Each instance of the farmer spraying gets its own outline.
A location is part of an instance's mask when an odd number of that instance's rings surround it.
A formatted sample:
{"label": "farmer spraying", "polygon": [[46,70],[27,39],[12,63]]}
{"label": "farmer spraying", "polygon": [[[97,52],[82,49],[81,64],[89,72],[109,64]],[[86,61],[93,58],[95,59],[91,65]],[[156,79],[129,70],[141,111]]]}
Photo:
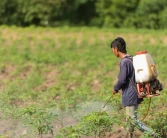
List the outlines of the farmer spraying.
{"label": "farmer spraying", "polygon": [[132,58],[131,56],[127,54],[126,48],[126,44],[123,38],[119,37],[116,38],[116,39],[112,41],[110,46],[115,56],[121,59],[120,64],[120,71],[118,76],[118,80],[113,89],[112,93],[115,94],[119,92],[119,90],[122,90],[122,106],[125,108],[127,117],[127,121],[128,121],[129,117],[132,122],[130,126],[130,127],[125,128],[127,129],[127,137],[132,138],[133,136],[134,130],[134,126],[137,126],[138,129],[143,132],[147,132],[151,135],[154,136],[155,132],[151,129],[149,128],[143,123],[139,120],[138,119],[137,114],[138,106],[143,100],[143,98],[139,98],[138,95],[138,94],[131,83],[135,84],[135,71],[133,65]]}

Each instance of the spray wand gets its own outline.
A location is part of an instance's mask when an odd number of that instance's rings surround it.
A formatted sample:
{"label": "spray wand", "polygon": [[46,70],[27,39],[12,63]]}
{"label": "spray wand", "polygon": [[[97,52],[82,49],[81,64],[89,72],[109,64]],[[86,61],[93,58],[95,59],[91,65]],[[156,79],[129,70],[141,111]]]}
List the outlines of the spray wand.
{"label": "spray wand", "polygon": [[114,94],[112,94],[110,98],[108,100],[103,107],[104,109],[105,107],[111,99]]}
{"label": "spray wand", "polygon": [[118,93],[119,93],[119,91],[116,93],[117,92],[113,92],[111,96],[107,101],[103,107],[104,109],[105,107],[114,95]]}

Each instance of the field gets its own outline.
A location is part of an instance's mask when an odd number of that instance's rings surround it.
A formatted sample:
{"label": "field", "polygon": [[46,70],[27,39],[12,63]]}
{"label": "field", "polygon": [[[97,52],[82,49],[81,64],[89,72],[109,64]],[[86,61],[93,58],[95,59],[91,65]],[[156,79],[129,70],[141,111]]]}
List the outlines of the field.
{"label": "field", "polygon": [[[122,129],[124,122],[124,109],[121,108],[121,97],[119,94],[113,97],[106,107],[107,112],[102,108],[111,95],[111,91],[117,79],[117,75],[119,71],[119,59],[114,56],[110,48],[110,42],[118,36],[123,37],[127,43],[127,49],[129,54],[134,55],[138,51],[147,50],[151,55],[157,67],[159,75],[158,78],[164,85],[164,89],[159,96],[152,98],[151,105],[149,113],[144,122],[157,131],[163,137],[167,137],[167,109],[167,93],[166,85],[167,79],[166,75],[167,61],[166,55],[167,47],[167,31],[163,30],[156,31],[152,30],[115,29],[108,29],[88,28],[84,27],[80,28],[70,28],[66,27],[60,28],[38,28],[34,27],[24,28],[0,26],[0,76],[1,80],[0,87],[0,115],[1,119],[0,124],[0,138],[14,137],[63,137],[75,138],[84,137],[88,135],[99,136],[103,133],[108,134],[112,137],[118,137],[125,133]],[[147,111],[149,100],[146,98],[139,109],[139,118],[141,119]],[[147,134],[143,134],[136,132],[141,137],[148,137]],[[83,126],[85,131],[81,132]],[[101,122],[96,122],[98,118]],[[95,122],[93,125],[89,122]],[[117,129],[114,129],[115,124]]]}

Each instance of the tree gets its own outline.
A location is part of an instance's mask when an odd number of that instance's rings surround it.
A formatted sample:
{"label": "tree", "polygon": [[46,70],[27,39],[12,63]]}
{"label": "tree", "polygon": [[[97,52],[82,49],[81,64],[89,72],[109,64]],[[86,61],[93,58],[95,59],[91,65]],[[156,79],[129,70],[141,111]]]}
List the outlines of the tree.
{"label": "tree", "polygon": [[[137,17],[136,24],[135,22],[137,28],[144,28],[157,29],[161,28],[161,27],[160,23],[161,24],[165,25],[164,24],[165,11],[164,10],[167,5],[167,1],[165,0],[157,1],[159,0],[141,0],[138,7],[136,11],[136,19]],[[162,15],[163,15],[163,17],[159,16]],[[161,21],[162,20],[164,21]]]}
{"label": "tree", "polygon": [[103,26],[114,27],[120,27],[124,26],[124,23],[128,17],[129,18],[134,13],[137,6],[139,2],[139,0],[133,1],[135,0],[99,0],[96,4],[97,14],[98,12],[100,22]]}
{"label": "tree", "polygon": [[16,12],[17,8],[17,4],[16,0],[4,0],[0,2],[0,24],[7,24],[9,25],[16,24],[17,20],[16,18],[17,14]]}
{"label": "tree", "polygon": [[50,17],[52,14],[52,10],[53,8],[58,9],[56,8],[60,6],[60,2],[57,0],[50,0],[46,1],[40,0],[31,0],[27,1],[23,0],[18,0],[18,8],[17,13],[18,17],[19,25],[27,26],[30,25],[34,25],[47,26],[49,25],[49,21]]}

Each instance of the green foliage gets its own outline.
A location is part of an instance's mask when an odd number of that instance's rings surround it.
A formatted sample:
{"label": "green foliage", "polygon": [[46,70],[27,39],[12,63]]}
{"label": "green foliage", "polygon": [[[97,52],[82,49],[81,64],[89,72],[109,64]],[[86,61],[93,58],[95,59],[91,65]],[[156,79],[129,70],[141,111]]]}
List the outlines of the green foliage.
{"label": "green foliage", "polygon": [[125,21],[133,15],[133,12],[135,12],[135,10],[138,4],[138,0],[137,1],[131,0],[130,1],[126,0],[101,0],[96,3],[97,7],[96,6],[97,12],[100,16],[100,20],[102,20],[102,24],[107,27],[123,27]]}
{"label": "green foliage", "polygon": [[[139,29],[141,27],[155,29],[164,28],[165,23],[164,22],[164,18],[166,15],[161,14],[165,9],[167,5],[167,4],[166,0],[159,1],[155,0],[151,1],[147,0],[141,0],[136,11],[137,18],[136,16],[137,20],[138,19],[136,23],[135,23]],[[161,25],[160,23],[161,21]],[[163,16],[160,16],[161,15]]]}
{"label": "green foliage", "polygon": [[86,26],[109,27],[115,27],[120,28],[124,27],[135,28],[163,29],[167,27],[166,8],[167,4],[166,0],[159,1],[155,0],[150,1],[148,0],[88,0],[79,0],[81,1],[75,0],[71,1],[67,0],[59,1],[61,0],[50,0],[46,1],[40,0],[31,0],[27,1],[21,0],[6,0],[0,3],[0,24],[12,25],[23,26],[34,26],[32,25],[39,26],[64,26],[68,25],[73,26]]}
{"label": "green foliage", "polygon": [[[128,54],[134,55],[138,51],[146,50],[152,55],[159,73],[158,79],[164,84],[164,88],[166,88],[166,53],[167,49],[166,44],[166,30],[162,31],[149,30],[121,29],[109,29],[85,28],[71,28],[67,27],[61,28],[39,28],[32,27],[22,28],[1,26],[0,29],[0,42],[1,46],[0,53],[0,76],[1,80],[0,91],[0,104],[3,117],[7,117],[15,119],[19,119],[31,128],[31,132],[41,135],[52,133],[53,130],[52,125],[54,119],[57,119],[53,109],[57,108],[62,111],[71,110],[77,107],[79,108],[79,104],[89,101],[93,101],[106,102],[111,95],[111,91],[115,82],[117,81],[117,76],[119,69],[119,60],[112,53],[110,46],[111,41],[118,36],[124,37],[127,43]],[[112,97],[110,102],[108,103],[116,113],[113,115],[107,114],[104,112],[96,112],[82,118],[76,126],[69,127],[65,128],[61,131],[62,135],[67,135],[69,131],[71,136],[80,137],[83,135],[101,135],[106,131],[113,131],[113,123],[120,124],[125,122],[124,118],[121,114],[121,95],[117,95]],[[148,124],[156,130],[161,132],[165,135],[166,128],[165,124],[166,110],[167,105],[166,90],[163,90],[161,95],[156,97],[151,104],[151,110],[145,121]],[[148,106],[148,100],[145,100],[140,107],[139,118],[141,118],[146,111]],[[160,130],[158,126],[159,122],[162,125]],[[164,117],[162,121],[160,119],[160,115]],[[157,121],[153,118],[159,117]],[[151,122],[148,122],[149,118],[151,118]]]}
{"label": "green foliage", "polygon": [[167,26],[167,18],[166,11],[167,13],[167,8],[164,9],[164,10],[160,12],[159,17],[160,18],[159,21],[160,28],[165,29]]}
{"label": "green foliage", "polygon": [[0,24],[15,25],[17,24],[17,11],[16,13],[17,9],[17,1],[15,0],[4,0],[6,1],[1,1],[0,4],[0,15],[1,19],[0,20]]}
{"label": "green foliage", "polygon": [[40,108],[32,105],[33,106],[30,106],[25,108],[21,108],[18,114],[18,117],[21,117],[23,119],[24,123],[30,127],[31,127],[31,131],[32,130],[36,133],[41,137],[45,134],[49,134],[49,133],[53,135],[53,129],[52,122],[53,120],[56,115],[51,112],[48,112],[50,111],[44,108]]}
{"label": "green foliage", "polygon": [[105,111],[101,112],[93,112],[88,115],[83,117],[79,123],[75,126],[66,127],[60,130],[59,134],[55,137],[67,137],[71,138],[75,137],[76,138],[80,138],[80,137],[85,135],[86,136],[93,136],[104,137],[106,133],[112,131],[112,128],[114,124],[116,124],[121,123],[118,120],[118,116],[117,118],[112,117]]}
{"label": "green foliage", "polygon": [[[166,97],[167,96],[166,93],[166,89],[162,92],[161,97],[157,98],[154,98],[154,101],[152,103],[152,108],[153,108],[150,114],[153,116],[151,117],[150,118],[150,119],[146,121],[159,135],[161,137],[166,137],[167,135],[167,126],[166,121],[167,123],[167,117],[166,104],[165,104],[167,100]],[[156,107],[158,109],[153,109]],[[154,119],[155,118],[157,119]]]}
{"label": "green foliage", "polygon": [[63,7],[64,2],[51,0],[47,1],[38,0],[34,0],[26,1],[26,2],[23,0],[18,0],[17,3],[18,7],[17,14],[18,12],[19,25],[27,26],[28,25],[33,25],[46,26],[50,25],[52,19],[50,18],[55,18],[55,20],[60,16],[62,15],[62,11],[61,11]]}
{"label": "green foliage", "polygon": [[156,119],[157,120],[152,121],[151,119],[150,122],[152,126],[152,128],[156,129],[156,131],[160,133],[161,137],[166,137],[167,135],[167,123],[166,125],[167,119],[167,112],[166,112],[162,111],[164,112],[159,112],[154,115]]}

